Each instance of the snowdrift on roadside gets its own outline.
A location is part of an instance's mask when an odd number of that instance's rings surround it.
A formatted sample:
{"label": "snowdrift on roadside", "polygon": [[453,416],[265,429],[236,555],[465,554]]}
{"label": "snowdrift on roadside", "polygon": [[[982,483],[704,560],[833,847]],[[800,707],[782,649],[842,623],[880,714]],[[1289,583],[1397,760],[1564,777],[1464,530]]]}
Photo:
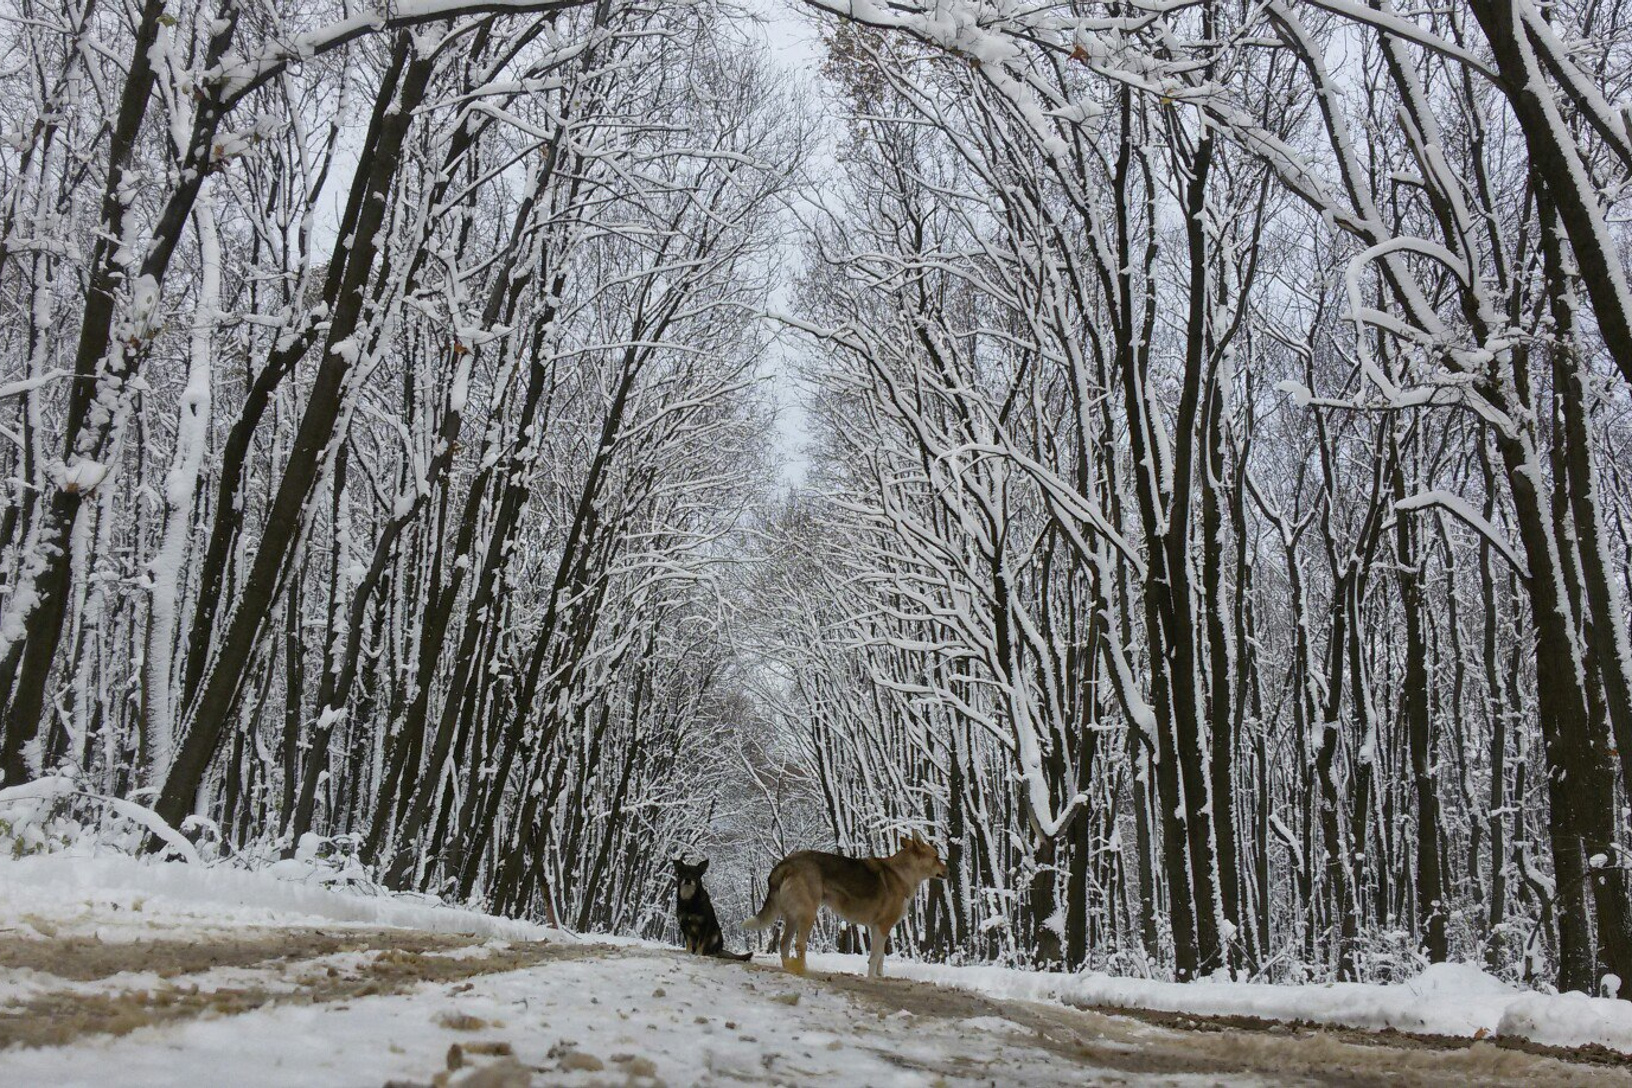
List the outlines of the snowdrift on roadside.
{"label": "snowdrift on roadside", "polygon": [[[558,929],[446,906],[432,896],[392,894],[373,882],[353,857],[321,857],[324,840],[314,835],[302,836],[294,857],[252,867],[202,857],[191,841],[142,805],[85,791],[72,777],[57,775],[0,790],[0,918],[33,918],[54,933],[85,929],[104,939],[132,936],[178,922],[215,928],[248,925],[307,925],[316,922],[381,926],[473,935],[505,940],[534,940],[569,936]],[[106,814],[105,820],[89,826],[72,817],[54,818],[53,808],[67,799]],[[136,853],[145,834],[156,837],[183,865]],[[109,927],[109,914],[130,922]],[[7,849],[20,851],[23,856],[7,858]]]}
{"label": "snowdrift on roadside", "polygon": [[[1548,995],[1513,987],[1468,964],[1434,964],[1410,981],[1391,984],[1344,983],[1285,985],[1209,980],[1187,984],[1085,973],[1078,976],[986,966],[953,966],[892,960],[887,960],[886,974],[978,992],[991,998],[1054,1002],[1077,1007],[1138,1009],[1206,1016],[1237,1016],[1377,1031],[1385,1030],[1469,1038],[1514,1038],[1548,1046],[1575,1047],[1597,1044],[1632,1056],[1632,1002],[1572,994]],[[863,973],[865,957],[829,954],[811,956],[815,969]]]}
{"label": "snowdrift on roadside", "polygon": [[252,871],[225,865],[185,864],[111,853],[85,854],[70,851],[0,860],[0,919],[38,918],[56,930],[73,932],[76,918],[83,918],[103,939],[118,938],[105,923],[109,907],[130,918],[132,927],[189,922],[212,927],[302,925],[334,923],[409,928],[431,932],[468,934],[504,940],[563,939],[567,934],[549,927],[445,906],[428,897],[397,896],[355,887],[333,886],[321,865],[300,861],[280,862],[264,870]]}

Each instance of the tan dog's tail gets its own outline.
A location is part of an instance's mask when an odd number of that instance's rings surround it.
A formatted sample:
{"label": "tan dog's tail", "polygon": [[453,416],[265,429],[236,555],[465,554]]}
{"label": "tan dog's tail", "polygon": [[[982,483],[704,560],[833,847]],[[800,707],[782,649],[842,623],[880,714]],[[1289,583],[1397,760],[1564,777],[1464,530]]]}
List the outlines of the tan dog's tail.
{"label": "tan dog's tail", "polygon": [[750,930],[764,930],[774,924],[780,913],[777,900],[782,876],[782,864],[772,870],[768,882],[768,891],[764,904],[757,915],[743,923],[744,928]]}

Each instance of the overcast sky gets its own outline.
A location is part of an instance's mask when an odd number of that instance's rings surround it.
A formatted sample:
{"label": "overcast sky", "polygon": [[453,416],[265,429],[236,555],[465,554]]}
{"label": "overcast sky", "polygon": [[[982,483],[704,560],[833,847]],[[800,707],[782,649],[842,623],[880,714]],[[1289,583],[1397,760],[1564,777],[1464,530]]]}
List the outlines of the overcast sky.
{"label": "overcast sky", "polygon": [[812,69],[819,55],[820,45],[808,8],[795,0],[742,0],[745,6],[759,18],[765,34],[778,61],[794,68]]}
{"label": "overcast sky", "polygon": [[[741,0],[758,24],[747,32],[766,41],[774,61],[794,79],[814,84],[822,48],[815,23],[806,7],[796,0]],[[768,363],[776,388],[778,408],[777,447],[781,462],[781,480],[790,487],[802,483],[808,463],[803,451],[806,435],[798,390],[791,376],[795,360],[802,347],[801,342],[785,335],[773,346]],[[786,291],[779,288],[772,300],[773,309],[784,310],[791,307]],[[790,263],[797,259],[797,251],[790,246],[788,255]]]}

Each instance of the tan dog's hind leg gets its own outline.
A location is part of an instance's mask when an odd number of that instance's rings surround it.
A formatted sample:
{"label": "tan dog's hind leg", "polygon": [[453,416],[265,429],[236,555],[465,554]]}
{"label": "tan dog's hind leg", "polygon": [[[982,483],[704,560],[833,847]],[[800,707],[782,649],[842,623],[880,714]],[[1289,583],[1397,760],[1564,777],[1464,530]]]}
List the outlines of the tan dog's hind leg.
{"label": "tan dog's hind leg", "polygon": [[807,972],[807,963],[806,956],[808,937],[814,923],[814,917],[799,920],[796,938],[796,957],[793,968],[794,972],[804,976]]}
{"label": "tan dog's hind leg", "polygon": [[[793,873],[784,880],[779,889],[779,904],[787,930],[783,935],[783,969],[802,975],[806,972],[806,951],[809,934],[815,922],[822,900],[820,879],[809,874]],[[787,955],[790,937],[794,944],[794,956]]]}
{"label": "tan dog's hind leg", "polygon": [[792,970],[790,953],[794,937],[792,920],[784,918],[782,922],[782,930],[779,941],[779,951],[783,970]]}

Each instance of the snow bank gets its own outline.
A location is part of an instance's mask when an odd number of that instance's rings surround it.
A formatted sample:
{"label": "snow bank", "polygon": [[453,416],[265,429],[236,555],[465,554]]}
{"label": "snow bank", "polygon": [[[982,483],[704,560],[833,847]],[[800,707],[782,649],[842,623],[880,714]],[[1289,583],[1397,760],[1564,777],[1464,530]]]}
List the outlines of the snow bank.
{"label": "snow bank", "polygon": [[1632,1056],[1632,1002],[1590,997],[1580,993],[1568,993],[1560,995],[1525,994],[1510,1003],[1504,1010],[1495,1034],[1523,1038],[1546,1045],[1569,1047],[1598,1043],[1610,1049]]}
{"label": "snow bank", "polygon": [[[982,993],[988,997],[1050,1002],[1074,1006],[1137,1009],[1210,1016],[1241,1016],[1273,1021],[1303,1022],[1364,1030],[1385,1030],[1469,1038],[1513,1038],[1550,1046],[1577,1047],[1595,1044],[1632,1056],[1632,1002],[1572,994],[1548,995],[1525,990],[1501,981],[1468,964],[1435,964],[1408,982],[1392,984],[1333,983],[1297,986],[1210,980],[1188,984],[1119,977],[1093,973],[1071,975],[986,966],[954,966],[896,961],[887,959],[886,974]],[[820,970],[865,973],[865,956],[812,955],[812,966]]]}
{"label": "snow bank", "polygon": [[[440,933],[467,934],[505,940],[576,939],[562,931],[539,925],[445,906],[427,897],[398,896],[352,887],[335,887],[325,882],[330,875],[315,865],[285,861],[260,872],[218,865],[183,864],[117,854],[90,855],[71,851],[0,860],[0,925],[11,927],[13,920],[38,918],[56,931],[87,927],[104,939],[139,938],[178,924],[220,926],[281,926],[332,923],[407,928]],[[110,927],[109,917],[129,919],[128,923]]]}

